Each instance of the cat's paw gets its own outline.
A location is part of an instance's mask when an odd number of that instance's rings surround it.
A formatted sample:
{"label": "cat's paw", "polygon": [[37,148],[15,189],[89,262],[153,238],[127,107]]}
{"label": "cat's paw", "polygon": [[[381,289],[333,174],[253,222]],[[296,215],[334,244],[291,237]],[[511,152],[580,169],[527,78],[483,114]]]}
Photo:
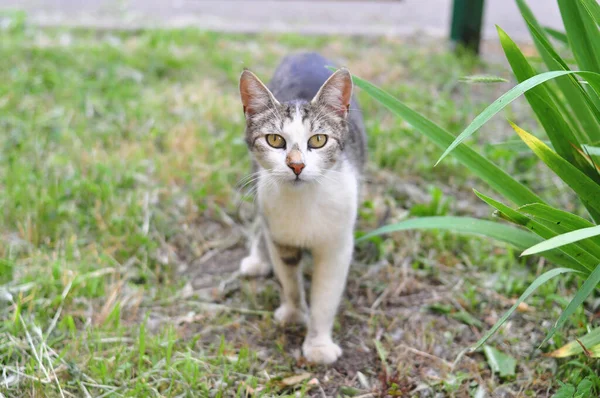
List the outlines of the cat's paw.
{"label": "cat's paw", "polygon": [[294,307],[288,304],[283,304],[274,312],[274,317],[276,321],[282,324],[297,324],[308,325],[308,316],[306,312],[296,307]]}
{"label": "cat's paw", "polygon": [[317,364],[333,364],[342,354],[342,349],[330,339],[318,340],[311,340],[307,338],[303,345],[303,355],[309,362]]}
{"label": "cat's paw", "polygon": [[240,273],[244,276],[252,276],[250,277],[259,276],[267,276],[270,272],[270,265],[259,257],[257,256],[247,256],[241,261],[240,266]]}

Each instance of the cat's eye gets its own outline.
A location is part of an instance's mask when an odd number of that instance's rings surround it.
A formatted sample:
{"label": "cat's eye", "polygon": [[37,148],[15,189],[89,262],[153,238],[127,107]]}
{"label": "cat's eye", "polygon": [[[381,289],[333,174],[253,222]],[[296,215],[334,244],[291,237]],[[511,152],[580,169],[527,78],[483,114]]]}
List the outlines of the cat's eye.
{"label": "cat's eye", "polygon": [[316,149],[321,148],[326,144],[327,140],[327,135],[321,134],[316,134],[311,137],[308,141],[308,147],[312,149]]}
{"label": "cat's eye", "polygon": [[270,134],[266,135],[266,140],[267,142],[271,147],[279,149],[280,148],[284,148],[286,144],[286,143],[283,137],[277,134]]}

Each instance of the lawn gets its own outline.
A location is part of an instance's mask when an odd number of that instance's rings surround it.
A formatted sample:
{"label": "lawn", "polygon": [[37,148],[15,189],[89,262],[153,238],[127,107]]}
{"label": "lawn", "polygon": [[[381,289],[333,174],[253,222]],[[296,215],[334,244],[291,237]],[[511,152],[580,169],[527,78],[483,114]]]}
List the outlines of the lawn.
{"label": "lawn", "polygon": [[[450,53],[439,40],[275,35],[246,36],[185,30],[128,32],[37,29],[18,15],[4,15],[0,27],[0,395],[9,397],[232,396],[435,396],[550,396],[560,381],[573,383],[600,371],[599,364],[583,356],[559,361],[542,355],[585,331],[584,326],[593,316],[594,302],[576,312],[572,327],[556,335],[549,344],[537,349],[548,327],[578,288],[575,279],[549,281],[488,343],[490,347],[516,359],[515,375],[494,373],[484,352],[465,352],[498,318],[546,266],[541,259],[523,260],[512,248],[483,239],[438,232],[403,232],[359,244],[334,332],[344,351],[342,359],[330,367],[308,365],[299,355],[304,329],[276,326],[271,313],[278,306],[278,286],[274,279],[243,280],[235,272],[245,252],[253,210],[252,192],[242,182],[250,172],[250,161],[243,139],[243,116],[236,81],[245,66],[267,81],[281,57],[293,51],[316,50],[348,67],[355,74],[376,83],[456,135],[479,111],[515,83],[467,84],[460,77],[486,73],[512,79],[506,68]],[[369,166],[364,181],[357,235],[410,216],[456,214],[492,218],[492,211],[471,192],[473,187],[486,191],[451,157],[433,169],[441,152],[411,128],[359,91],[369,137]],[[572,199],[524,149],[509,142],[515,140],[507,121],[499,117],[482,129],[475,146],[518,178],[553,194],[555,202],[572,211]],[[540,131],[526,106],[518,101],[503,115],[534,132]]]}

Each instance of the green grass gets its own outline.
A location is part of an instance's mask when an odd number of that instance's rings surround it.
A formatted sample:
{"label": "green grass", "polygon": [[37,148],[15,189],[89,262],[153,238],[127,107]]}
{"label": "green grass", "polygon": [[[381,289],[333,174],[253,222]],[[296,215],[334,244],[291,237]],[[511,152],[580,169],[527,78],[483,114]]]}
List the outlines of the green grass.
{"label": "green grass", "polygon": [[[507,380],[492,377],[482,354],[471,355],[452,371],[420,355],[407,355],[407,347],[451,361],[490,326],[487,318],[497,316],[529,285],[538,271],[534,260],[527,265],[508,248],[494,246],[489,241],[437,233],[408,233],[359,244],[342,315],[335,329],[349,359],[330,369],[307,365],[293,353],[300,348],[302,331],[277,329],[270,314],[277,304],[277,286],[273,280],[241,281],[230,277],[244,249],[243,233],[250,199],[244,199],[237,183],[249,173],[249,160],[243,138],[243,118],[237,92],[237,77],[244,66],[267,80],[282,55],[305,49],[317,50],[346,64],[354,73],[381,86],[455,134],[507,86],[460,83],[461,76],[485,73],[509,75],[506,70],[445,52],[438,43],[388,39],[217,34],[192,30],[171,31],[111,32],[43,30],[29,26],[21,17],[8,15],[0,33],[0,390],[6,396],[232,396],[254,390],[259,394],[340,393],[350,387],[362,393],[370,391],[355,376],[359,370],[376,391],[411,391],[423,382],[433,392],[518,391],[540,392],[557,387],[553,377],[574,383],[597,370],[597,365],[580,356],[581,366],[539,358],[528,360],[536,342],[522,337],[526,333],[540,333],[541,312],[557,313],[576,286],[570,279],[548,283],[529,304],[535,311],[525,312],[495,338],[498,348],[519,359],[519,377]],[[359,229],[368,232],[387,218],[401,219],[407,215],[469,214],[485,210],[470,191],[474,184],[460,165],[450,159],[432,170],[440,151],[365,95],[358,92],[369,133],[370,164]],[[513,135],[503,126],[478,142],[488,155],[518,176],[546,187],[551,185],[533,159],[487,144]],[[534,126],[530,115],[515,106],[510,117],[526,126]],[[386,367],[375,351],[374,338],[388,353]],[[311,376],[295,385],[285,378],[305,372]],[[554,339],[554,349],[568,340],[560,332]],[[570,197],[557,190],[556,200],[568,204]],[[430,302],[444,303],[443,311],[429,309]],[[574,316],[583,321],[590,315],[581,308]],[[391,292],[404,281],[410,281],[399,294]],[[388,290],[377,309],[370,306]],[[308,383],[317,377],[320,388]]]}

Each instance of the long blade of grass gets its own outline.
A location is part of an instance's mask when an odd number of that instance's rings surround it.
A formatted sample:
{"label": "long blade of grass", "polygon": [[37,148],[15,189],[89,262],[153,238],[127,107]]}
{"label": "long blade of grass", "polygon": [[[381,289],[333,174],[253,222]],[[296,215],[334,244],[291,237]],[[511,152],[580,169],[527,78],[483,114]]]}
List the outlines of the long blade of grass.
{"label": "long blade of grass", "polygon": [[543,27],[544,31],[550,35],[552,37],[558,41],[566,45],[568,45],[568,39],[566,33],[557,30],[553,28],[547,27]]}
{"label": "long blade of grass", "polygon": [[574,297],[569,303],[543,341],[540,345],[540,347],[548,341],[558,329],[562,327],[566,321],[585,300],[592,292],[600,282],[600,264],[598,264],[594,270],[585,281]]}
{"label": "long blade of grass", "polygon": [[508,243],[518,248],[527,247],[528,242],[533,242],[534,245],[543,241],[537,236],[527,231],[513,227],[512,226],[491,221],[467,217],[443,216],[434,216],[411,219],[379,228],[357,239],[359,241],[375,236],[399,231],[416,229],[423,230],[447,230],[462,233],[484,236]]}
{"label": "long blade of grass", "polygon": [[590,155],[595,156],[600,156],[600,147],[587,145],[583,145],[584,150]]}
{"label": "long blade of grass", "polygon": [[[568,266],[586,273],[590,273],[597,262],[596,258],[588,253],[576,244],[572,245],[550,251],[544,254],[544,257],[551,261],[564,266]],[[543,224],[524,215],[500,202],[493,199],[475,190],[475,194],[482,200],[494,208],[500,213],[502,217],[514,223],[522,226],[532,231],[544,239],[548,239],[558,234]]]}
{"label": "long blade of grass", "polygon": [[600,25],[600,3],[597,2],[597,0],[580,0],[584,7],[584,8],[596,23],[598,25]]}
{"label": "long blade of grass", "polygon": [[[454,153],[455,158],[496,191],[517,205],[521,205],[538,202],[543,203],[544,201],[536,195],[528,188],[517,181],[493,163],[465,145],[459,145]],[[427,137],[440,148],[445,148],[453,142],[454,136],[423,116],[409,108],[391,95],[370,83],[358,77],[353,76],[355,84],[395,114],[413,126],[419,132]]]}
{"label": "long blade of grass", "polygon": [[510,124],[520,137],[545,164],[549,167],[568,185],[574,190],[595,221],[598,222],[600,218],[600,186],[590,179],[581,171],[543,144],[543,142],[511,122]]}
{"label": "long blade of grass", "polygon": [[544,204],[535,203],[533,204],[525,205],[519,208],[518,211],[527,214],[543,219],[551,223],[560,225],[569,230],[574,230],[584,228],[593,227],[594,225],[590,221],[571,213],[561,210],[552,207]]}
{"label": "long blade of grass", "polygon": [[[523,206],[517,209],[521,213],[529,215],[533,217],[538,221],[559,235],[569,232],[585,228],[589,228],[595,226],[591,222],[571,213],[540,204],[533,204]],[[587,239],[578,243],[579,246],[593,256],[600,262],[600,237]]]}
{"label": "long blade of grass", "polygon": [[502,325],[517,308],[524,301],[540,286],[544,284],[551,279],[561,274],[576,272],[580,272],[575,270],[567,268],[556,268],[546,272],[535,279],[532,283],[518,299],[515,303],[496,323],[471,349],[472,352],[482,346]]}
{"label": "long blade of grass", "polygon": [[543,252],[549,250],[564,246],[569,244],[600,235],[600,226],[595,226],[593,227],[585,228],[559,235],[537,244],[529,248],[522,253],[521,256],[525,256]]}
{"label": "long blade of grass", "polygon": [[[576,0],[558,0],[558,3],[568,39],[574,56],[580,68],[591,71],[600,72],[600,59],[596,51],[600,43],[594,43],[594,40],[598,38],[597,29],[597,25],[591,20],[591,16],[586,12],[580,1]],[[587,26],[590,21],[596,32]]]}
{"label": "long blade of grass", "polygon": [[[574,128],[574,132],[580,142],[591,142],[600,139],[600,110],[597,108],[587,92],[581,85],[574,75],[556,78],[556,83],[564,95],[565,100],[562,100],[553,94],[554,103],[558,106],[564,104],[570,108],[572,112],[561,112],[565,118],[569,120],[570,125]],[[517,0],[517,4],[532,36],[537,49],[549,70],[570,70],[569,66],[556,51],[544,32],[543,29],[527,5],[524,0]],[[553,90],[549,90],[551,94]]]}
{"label": "long blade of grass", "polygon": [[552,352],[547,355],[555,358],[562,358],[578,354],[583,352],[583,346],[587,349],[600,344],[600,327],[594,329],[589,333],[576,340],[571,342]]}
{"label": "long blade of grass", "polygon": [[594,90],[594,96],[600,91],[600,74],[591,72],[565,71],[556,71],[546,72],[538,75],[514,42],[502,29],[498,28],[498,33],[504,50],[515,75],[521,83],[510,90],[493,103],[474,119],[472,123],[456,138],[452,145],[448,147],[438,162],[461,142],[472,134],[497,113],[520,95],[524,94],[532,107],[558,153],[572,163],[576,165],[592,178],[597,178],[600,184],[600,176],[596,177],[595,171],[591,168],[589,164],[577,151],[572,145],[578,146],[578,140],[573,134],[569,125],[558,110],[554,101],[545,87],[539,85],[555,78],[572,74],[585,75]]}
{"label": "long blade of grass", "polygon": [[564,76],[573,73],[568,71],[552,71],[537,75],[519,84],[508,91],[491,104],[472,121],[467,127],[451,144],[444,152],[438,160],[435,165],[438,164],[461,143],[475,132],[500,111],[526,92],[531,89],[543,83],[561,76]]}

